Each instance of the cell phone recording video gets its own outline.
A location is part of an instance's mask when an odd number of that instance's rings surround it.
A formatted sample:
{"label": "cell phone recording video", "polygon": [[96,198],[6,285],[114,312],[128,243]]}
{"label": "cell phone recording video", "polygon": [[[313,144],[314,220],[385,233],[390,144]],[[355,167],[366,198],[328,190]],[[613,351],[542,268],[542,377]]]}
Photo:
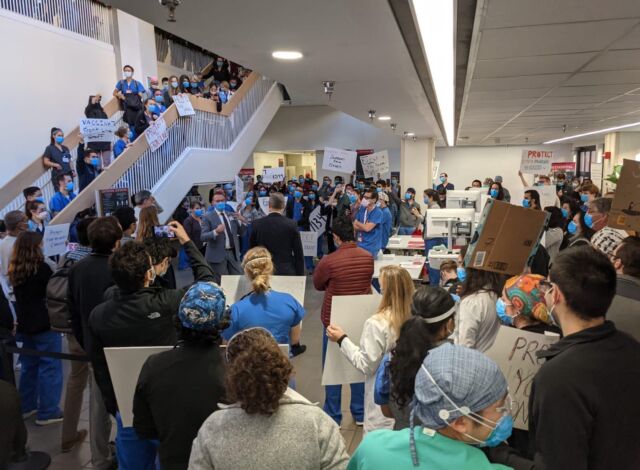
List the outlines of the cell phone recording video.
{"label": "cell phone recording video", "polygon": [[168,225],[164,225],[160,226],[154,226],[154,237],[157,238],[175,238],[175,234],[174,232],[170,230],[170,226]]}

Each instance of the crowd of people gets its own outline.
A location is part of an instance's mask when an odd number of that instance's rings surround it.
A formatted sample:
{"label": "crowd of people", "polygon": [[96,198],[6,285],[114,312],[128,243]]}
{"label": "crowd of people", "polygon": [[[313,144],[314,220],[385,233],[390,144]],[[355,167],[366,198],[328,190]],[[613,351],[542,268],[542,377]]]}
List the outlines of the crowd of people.
{"label": "crowd of people", "polygon": [[[140,191],[132,197],[133,207],[119,207],[111,217],[98,217],[89,210],[80,214],[73,228],[74,249],[56,261],[44,255],[42,244],[47,212],[39,188],[25,188],[26,211],[11,211],[4,217],[6,235],[0,243],[2,340],[42,354],[21,354],[18,390],[0,388],[3,403],[20,403],[19,419],[8,420],[11,436],[24,436],[24,420],[34,415],[38,426],[62,423],[61,450],[68,453],[89,436],[94,468],[152,469],[158,457],[162,469],[277,468],[498,468],[533,469],[640,467],[634,419],[640,408],[636,398],[640,377],[634,366],[640,356],[640,238],[606,226],[611,204],[588,180],[576,185],[557,179],[558,206],[543,207],[536,189],[525,192],[528,210],[545,210],[551,215],[539,253],[517,276],[507,276],[465,265],[465,246],[457,259],[444,262],[426,285],[414,283],[405,268],[387,265],[374,275],[374,263],[393,233],[430,235],[424,231],[425,212],[443,207],[442,195],[454,188],[443,172],[439,187],[423,189],[423,209],[413,188],[401,191],[397,179],[372,181],[324,177],[321,183],[308,175],[267,185],[259,176],[242,189],[228,183],[213,188],[206,203],[196,196],[183,202],[163,228],[171,238],[158,237],[162,209],[149,191]],[[340,385],[326,386],[322,409],[297,393],[291,358],[304,353],[302,323],[308,312],[291,294],[271,289],[272,275],[301,276],[306,272],[324,298],[320,311],[323,333],[322,368],[330,341],[366,379],[350,386],[350,410],[356,424],[364,426],[365,438],[350,458],[338,426],[343,422]],[[486,355],[502,326],[561,337],[539,356],[543,364],[533,381],[528,405],[529,431],[514,432],[511,398],[503,371]],[[123,423],[104,351],[105,347],[164,346],[173,347],[147,359],[137,380],[131,427]],[[332,318],[333,296],[370,294],[374,288],[381,292],[377,311],[365,322],[359,341],[352,338]],[[241,274],[252,289],[241,299],[229,299],[220,287],[222,275]],[[310,230],[312,224],[325,224],[315,257],[305,256],[299,232]],[[90,362],[74,360],[65,385],[58,353],[64,351],[60,331],[64,331],[69,352]],[[188,286],[177,283],[173,260],[181,253],[194,279]],[[498,178],[472,184],[498,200],[508,194]],[[56,202],[74,198],[72,178],[59,172]],[[25,458],[24,439],[2,440],[7,459]],[[86,386],[90,387],[89,430],[79,428],[81,397]],[[109,444],[113,417],[116,428],[115,455]],[[550,184],[549,178],[539,177],[536,184]]]}

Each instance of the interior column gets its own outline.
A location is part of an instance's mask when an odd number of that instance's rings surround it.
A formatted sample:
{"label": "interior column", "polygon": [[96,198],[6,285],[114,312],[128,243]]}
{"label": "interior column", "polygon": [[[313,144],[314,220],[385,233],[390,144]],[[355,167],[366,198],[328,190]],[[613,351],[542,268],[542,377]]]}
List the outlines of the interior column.
{"label": "interior column", "polygon": [[422,192],[426,189],[432,188],[433,182],[432,174],[433,162],[435,158],[435,139],[431,138],[414,140],[405,138],[401,142],[401,159],[400,182],[403,191],[410,187],[416,189],[416,200],[422,205]]}

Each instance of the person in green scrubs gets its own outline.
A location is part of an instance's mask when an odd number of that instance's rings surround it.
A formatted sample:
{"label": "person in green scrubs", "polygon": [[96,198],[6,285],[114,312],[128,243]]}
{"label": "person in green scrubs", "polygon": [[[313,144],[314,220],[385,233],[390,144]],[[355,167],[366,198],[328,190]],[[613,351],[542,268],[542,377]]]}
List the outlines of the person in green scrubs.
{"label": "person in green scrubs", "polygon": [[[417,373],[409,428],[397,431],[381,430],[368,433],[350,460],[347,470],[360,470],[390,468],[397,470],[420,468],[435,470],[461,470],[508,469],[504,465],[490,463],[480,447],[497,446],[511,435],[513,421],[506,379],[495,362],[476,350],[448,343],[444,343],[428,353]],[[414,426],[414,417],[418,417],[424,426]]]}

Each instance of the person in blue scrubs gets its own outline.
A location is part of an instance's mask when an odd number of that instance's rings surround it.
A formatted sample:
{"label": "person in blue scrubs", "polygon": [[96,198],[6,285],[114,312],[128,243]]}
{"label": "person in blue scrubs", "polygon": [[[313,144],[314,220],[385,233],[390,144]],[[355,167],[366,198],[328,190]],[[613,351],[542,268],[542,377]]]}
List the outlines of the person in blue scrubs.
{"label": "person in blue scrubs", "polygon": [[280,344],[286,344],[290,345],[291,356],[295,356],[305,351],[307,346],[300,345],[301,322],[305,314],[305,309],[293,296],[287,293],[274,291],[270,286],[270,279],[274,269],[271,253],[265,247],[254,247],[247,252],[243,261],[245,275],[252,285],[252,291],[237,302],[231,306],[231,326],[222,332],[224,339],[228,341],[233,335],[240,331],[255,327],[262,327],[268,330]]}
{"label": "person in blue scrubs", "polygon": [[62,174],[72,173],[71,162],[72,158],[68,147],[63,145],[64,139],[64,134],[61,129],[55,127],[51,129],[50,138],[50,144],[45,149],[43,156],[43,160],[44,166],[51,169],[51,179],[52,185],[55,189],[57,186],[57,177]]}
{"label": "person in blue scrubs", "polygon": [[364,193],[354,223],[354,228],[356,232],[356,239],[358,246],[368,251],[375,259],[382,246],[382,230],[383,214],[381,209],[376,206],[378,199],[378,194],[376,190],[369,188]]}
{"label": "person in blue scrubs", "polygon": [[71,175],[67,174],[59,174],[56,180],[58,190],[49,202],[49,206],[52,217],[54,217],[68,205],[76,196],[74,192],[74,184]]}
{"label": "person in blue scrubs", "polygon": [[387,193],[383,191],[381,193],[379,190],[378,195],[379,200],[378,202],[378,206],[381,210],[383,215],[381,226],[381,249],[383,250],[386,248],[393,229],[392,223],[393,217],[391,211],[388,206],[389,204],[389,197]]}

